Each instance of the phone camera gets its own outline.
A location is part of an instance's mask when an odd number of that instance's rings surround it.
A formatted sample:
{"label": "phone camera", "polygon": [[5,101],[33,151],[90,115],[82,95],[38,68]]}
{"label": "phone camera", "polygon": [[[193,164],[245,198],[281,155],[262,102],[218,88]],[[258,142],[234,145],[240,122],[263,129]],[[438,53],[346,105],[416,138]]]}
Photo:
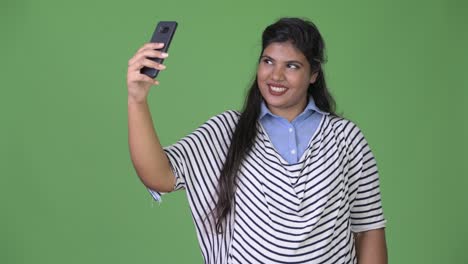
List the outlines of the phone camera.
{"label": "phone camera", "polygon": [[165,33],[169,32],[169,27],[165,26],[160,29],[160,33]]}

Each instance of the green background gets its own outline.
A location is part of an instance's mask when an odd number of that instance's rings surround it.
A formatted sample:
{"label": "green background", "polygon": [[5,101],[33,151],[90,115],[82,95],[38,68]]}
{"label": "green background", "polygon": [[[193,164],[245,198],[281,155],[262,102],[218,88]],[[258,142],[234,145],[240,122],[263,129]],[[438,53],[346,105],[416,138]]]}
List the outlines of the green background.
{"label": "green background", "polygon": [[127,137],[126,87],[125,83],[127,62],[141,45],[149,40],[158,20],[177,20],[179,24],[166,64],[168,69],[160,75],[161,85],[152,89],[149,99],[155,125],[164,145],[171,144],[192,131],[210,117],[227,109],[239,109],[254,74],[262,29],[282,16],[308,17],[318,25],[327,44],[328,61],[326,71],[329,86],[337,101],[339,112],[359,125],[364,132],[378,160],[385,214],[388,222],[386,231],[390,263],[468,263],[468,224],[466,115],[467,91],[468,4],[464,1],[332,1],[211,1],[60,1],[56,0],[30,1],[1,0],[0,5],[0,85],[0,156],[0,263],[203,263],[184,191],[167,195],[161,205],[153,201],[135,174],[128,154]]}

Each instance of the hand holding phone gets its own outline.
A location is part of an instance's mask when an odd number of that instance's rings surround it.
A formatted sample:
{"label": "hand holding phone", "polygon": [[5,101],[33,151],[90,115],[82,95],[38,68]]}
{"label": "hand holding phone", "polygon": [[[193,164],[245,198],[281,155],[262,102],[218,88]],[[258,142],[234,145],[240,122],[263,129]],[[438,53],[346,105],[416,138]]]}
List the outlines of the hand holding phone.
{"label": "hand holding phone", "polygon": [[[167,53],[170,44],[174,34],[177,27],[177,22],[173,21],[160,21],[157,25],[150,42],[155,43],[164,43],[164,46],[160,49],[156,50]],[[146,75],[154,79],[158,74],[160,71],[154,68],[150,68],[145,66],[140,71],[141,73]],[[164,60],[163,58],[147,58],[155,62],[162,64]]]}

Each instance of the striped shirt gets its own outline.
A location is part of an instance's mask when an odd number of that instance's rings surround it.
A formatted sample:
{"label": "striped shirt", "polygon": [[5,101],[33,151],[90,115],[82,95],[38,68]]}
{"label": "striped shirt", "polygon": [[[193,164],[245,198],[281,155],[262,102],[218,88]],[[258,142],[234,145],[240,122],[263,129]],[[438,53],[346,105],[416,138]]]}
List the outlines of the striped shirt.
{"label": "striped shirt", "polygon": [[[235,111],[227,111],[212,118],[191,134],[165,149],[176,179],[175,191],[185,188],[203,257],[206,263],[357,263],[353,232],[359,232],[385,227],[385,221],[381,205],[378,173],[375,160],[363,135],[357,126],[349,120],[330,115],[323,115],[318,128],[313,135],[305,152],[297,163],[289,164],[277,153],[260,123],[257,123],[258,134],[251,150],[246,157],[240,168],[234,204],[227,218],[223,234],[218,234],[215,230],[215,221],[212,214],[217,200],[216,190],[222,166],[240,113]],[[160,194],[150,190],[157,200]]]}

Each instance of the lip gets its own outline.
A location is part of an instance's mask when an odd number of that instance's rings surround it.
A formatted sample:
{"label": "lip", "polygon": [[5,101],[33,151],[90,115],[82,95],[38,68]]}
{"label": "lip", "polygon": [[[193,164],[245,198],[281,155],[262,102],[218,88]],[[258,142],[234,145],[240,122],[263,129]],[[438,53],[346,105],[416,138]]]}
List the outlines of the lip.
{"label": "lip", "polygon": [[[285,94],[288,90],[289,88],[283,85],[274,83],[267,83],[269,89],[268,90],[271,95],[276,96],[281,96]],[[271,88],[273,87],[284,88],[284,90],[282,91],[276,91]]]}

